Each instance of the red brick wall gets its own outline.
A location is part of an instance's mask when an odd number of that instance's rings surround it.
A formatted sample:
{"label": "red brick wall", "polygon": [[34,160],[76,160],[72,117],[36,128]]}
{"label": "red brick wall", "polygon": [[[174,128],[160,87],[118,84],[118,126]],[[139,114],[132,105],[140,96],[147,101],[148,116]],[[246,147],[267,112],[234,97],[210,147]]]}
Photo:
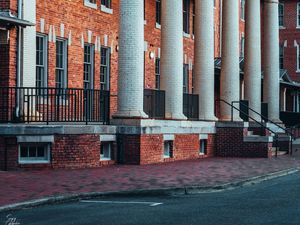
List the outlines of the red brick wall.
{"label": "red brick wall", "polygon": [[215,155],[222,157],[269,157],[270,151],[269,151],[273,144],[263,143],[257,143],[243,142],[243,137],[247,132],[247,128],[230,128],[217,128],[216,141],[216,151]]}
{"label": "red brick wall", "polygon": [[160,135],[142,135],[141,138],[141,143],[140,152],[141,150],[140,157],[140,164],[148,164],[162,162],[163,160],[163,151],[164,145],[163,136],[162,134]]}
{"label": "red brick wall", "polygon": [[195,134],[181,134],[179,135],[175,135],[175,138],[173,148],[173,156],[174,160],[181,160],[194,159],[199,158],[199,135]]}

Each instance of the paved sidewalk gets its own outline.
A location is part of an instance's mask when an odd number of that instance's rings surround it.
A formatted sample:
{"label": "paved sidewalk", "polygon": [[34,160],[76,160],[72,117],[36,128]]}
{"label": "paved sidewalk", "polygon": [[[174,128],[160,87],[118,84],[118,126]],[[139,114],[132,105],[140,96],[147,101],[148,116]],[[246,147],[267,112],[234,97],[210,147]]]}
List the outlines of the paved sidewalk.
{"label": "paved sidewalk", "polygon": [[205,159],[144,166],[137,166],[119,165],[95,169],[65,170],[22,171],[6,172],[0,172],[0,206],[48,197],[91,192],[100,192],[123,191],[145,189],[152,189],[197,186],[201,186],[205,187],[219,185],[231,182],[236,182],[253,177],[267,174],[300,166],[300,157],[282,156],[278,158],[266,159],[219,158],[211,158]]}

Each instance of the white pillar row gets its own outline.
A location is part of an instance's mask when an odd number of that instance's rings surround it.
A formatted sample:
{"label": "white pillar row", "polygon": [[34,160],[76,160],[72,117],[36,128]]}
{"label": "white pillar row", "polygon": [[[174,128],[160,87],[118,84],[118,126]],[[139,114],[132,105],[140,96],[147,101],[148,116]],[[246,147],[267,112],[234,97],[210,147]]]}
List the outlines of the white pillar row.
{"label": "white pillar row", "polygon": [[118,65],[119,69],[118,86],[118,110],[114,117],[135,118],[145,118],[149,117],[143,112],[144,74],[144,0],[120,0],[120,6],[119,47],[119,56]]}
{"label": "white pillar row", "polygon": [[[246,20],[245,29],[245,64],[244,68],[245,90],[245,100],[249,100],[249,107],[261,114],[261,24],[260,15],[261,17],[260,8],[261,10],[260,0],[246,0],[246,7],[245,22]],[[256,120],[260,120],[260,116],[256,114],[250,110],[249,115]]]}
{"label": "white pillar row", "polygon": [[[239,57],[239,1],[235,0],[227,0],[223,1],[222,36],[222,61],[220,89],[220,98],[230,103],[233,101],[240,101],[240,80]],[[222,102],[220,104],[220,120],[227,121],[231,119],[231,107]],[[240,121],[239,112],[234,109],[233,118],[236,121]],[[235,104],[236,107],[239,107],[238,104]]]}
{"label": "white pillar row", "polygon": [[166,91],[166,118],[173,119],[187,119],[183,114],[183,18],[182,14],[183,6],[182,0],[162,0],[161,35],[161,75],[162,89]]}
{"label": "white pillar row", "polygon": [[278,0],[264,0],[264,63],[263,67],[264,73],[264,89],[263,94],[264,102],[268,103],[268,107],[269,119],[276,122],[280,122],[279,115],[280,117],[279,106],[279,91],[280,87],[279,76],[279,37],[278,14]]}
{"label": "white pillar row", "polygon": [[[20,84],[24,87],[35,87],[36,85],[36,66],[34,62],[36,61],[36,26],[29,26],[23,29],[23,75],[21,79],[22,84]],[[36,0],[27,0],[23,2],[23,19],[33,23],[36,24]]]}
{"label": "white pillar row", "polygon": [[216,120],[214,113],[214,47],[214,5],[213,1],[209,0],[195,0],[195,39],[194,43],[195,61],[195,83],[194,85],[195,89],[195,93],[199,95],[199,120]]}

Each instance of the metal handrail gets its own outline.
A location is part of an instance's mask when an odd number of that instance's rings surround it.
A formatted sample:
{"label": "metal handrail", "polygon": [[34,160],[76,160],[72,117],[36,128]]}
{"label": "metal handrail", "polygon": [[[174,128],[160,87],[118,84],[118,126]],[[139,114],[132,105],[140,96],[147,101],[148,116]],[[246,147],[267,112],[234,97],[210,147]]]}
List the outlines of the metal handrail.
{"label": "metal handrail", "polygon": [[[216,102],[223,102],[229,106],[231,107],[231,121],[233,121],[233,111],[234,109],[243,114],[244,115],[248,116],[248,118],[249,118],[258,124],[262,126],[262,127],[275,135],[276,147],[275,157],[279,156],[278,155],[278,133],[272,130],[265,125],[261,122],[260,122],[255,119],[238,108],[233,105],[233,103],[230,104],[230,103],[222,99],[217,99]],[[292,156],[292,139],[291,142],[291,153],[290,153]],[[246,107],[250,109],[250,107],[248,106]],[[234,101],[232,102],[236,102],[238,101]]]}

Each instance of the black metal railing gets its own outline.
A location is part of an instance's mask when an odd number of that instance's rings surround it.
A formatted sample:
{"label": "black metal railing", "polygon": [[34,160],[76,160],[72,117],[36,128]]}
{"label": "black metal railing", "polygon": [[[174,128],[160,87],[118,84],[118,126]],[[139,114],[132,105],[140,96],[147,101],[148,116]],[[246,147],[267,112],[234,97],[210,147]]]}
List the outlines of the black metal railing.
{"label": "black metal railing", "polygon": [[163,119],[165,118],[165,91],[162,90],[146,89],[144,91],[144,111],[150,118]]}
{"label": "black metal railing", "polygon": [[108,124],[110,115],[109,113],[110,109],[110,95],[109,91],[96,90],[90,89],[84,89],[68,88],[64,89],[58,88],[47,88],[25,87],[0,87],[0,122],[3,123],[17,122],[22,123],[31,123],[33,122],[50,124],[48,123],[69,122],[83,122],[87,124],[93,122]]}
{"label": "black metal railing", "polygon": [[198,120],[199,118],[199,96],[197,95],[192,94],[188,94],[184,93],[183,96],[183,112],[186,117],[191,120]]}
{"label": "black metal railing", "polygon": [[[286,134],[290,137],[289,141],[290,145],[290,149],[289,152],[291,156],[293,153],[293,142],[295,139],[293,133],[289,130],[285,128],[277,123],[271,120],[270,120],[262,114],[259,113],[251,108],[247,105],[240,101],[233,101],[230,103],[222,99],[218,99],[217,102],[222,102],[231,107],[231,121],[233,121],[233,114],[234,110],[236,110],[245,116],[249,119],[258,124],[264,129],[269,131],[270,133],[274,134],[275,138],[276,156],[277,158],[278,150],[278,145],[279,133],[278,131],[276,132],[267,126],[266,125],[265,123],[270,123],[274,125],[281,130],[284,130]],[[234,106],[235,103],[238,103],[244,107],[247,107],[247,110],[242,110]],[[249,111],[250,111],[254,114],[258,115],[260,117],[260,121],[249,115]]]}

